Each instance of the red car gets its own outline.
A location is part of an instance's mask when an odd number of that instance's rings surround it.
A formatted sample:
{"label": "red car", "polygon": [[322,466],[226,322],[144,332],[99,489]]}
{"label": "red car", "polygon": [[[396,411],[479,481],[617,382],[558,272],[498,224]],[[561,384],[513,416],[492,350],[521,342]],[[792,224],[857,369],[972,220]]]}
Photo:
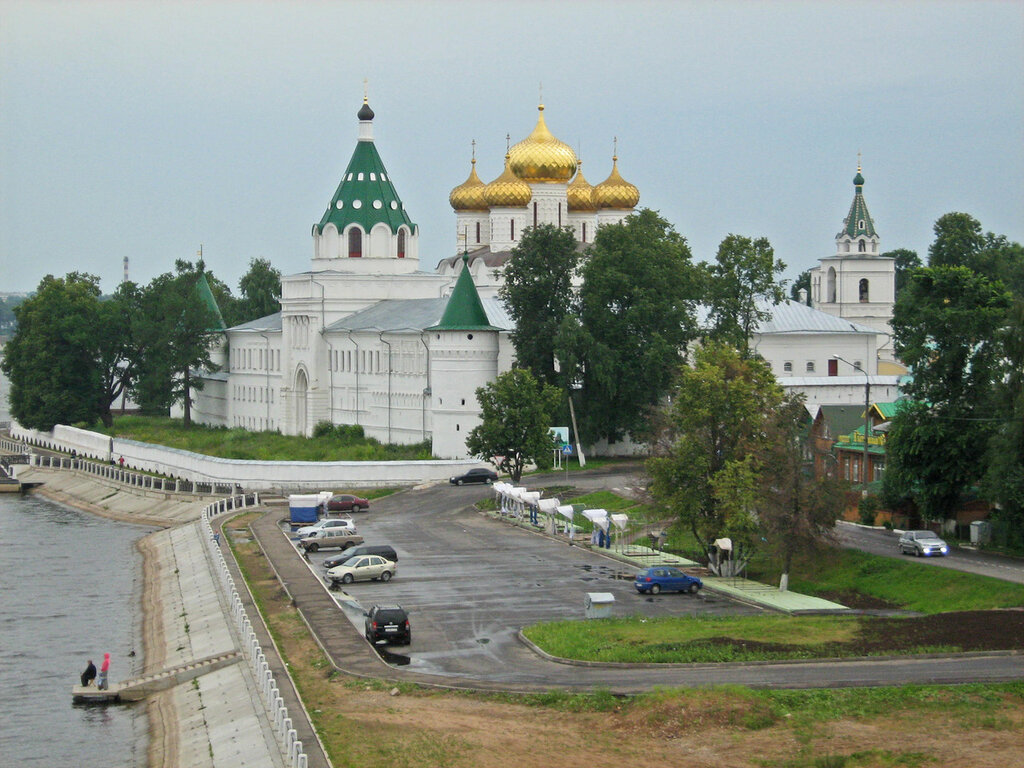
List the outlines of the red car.
{"label": "red car", "polygon": [[369,504],[368,500],[354,495],[346,494],[336,494],[331,497],[327,504],[328,511],[348,511],[356,513],[364,510],[368,510]]}

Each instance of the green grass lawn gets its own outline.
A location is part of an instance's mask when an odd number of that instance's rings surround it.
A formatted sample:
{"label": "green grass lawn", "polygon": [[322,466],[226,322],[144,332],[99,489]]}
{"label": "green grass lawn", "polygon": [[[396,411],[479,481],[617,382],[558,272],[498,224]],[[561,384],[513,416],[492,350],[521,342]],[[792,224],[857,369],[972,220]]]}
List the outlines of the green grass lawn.
{"label": "green grass lawn", "polygon": [[1019,607],[1024,605],[1024,586],[988,577],[937,567],[930,567],[912,558],[903,559],[882,557],[854,549],[829,549],[827,554],[809,563],[803,563],[791,574],[789,586],[792,591],[815,595],[858,593],[880,599],[902,608],[927,613]]}
{"label": "green grass lawn", "polygon": [[333,435],[315,438],[285,435],[274,432],[253,432],[242,429],[217,428],[194,424],[186,430],[180,419],[130,415],[117,417],[109,430],[99,425],[94,430],[113,436],[171,447],[206,455],[232,459],[278,461],[347,461],[426,460],[432,458],[428,444],[404,445],[383,444],[371,438],[355,440]]}

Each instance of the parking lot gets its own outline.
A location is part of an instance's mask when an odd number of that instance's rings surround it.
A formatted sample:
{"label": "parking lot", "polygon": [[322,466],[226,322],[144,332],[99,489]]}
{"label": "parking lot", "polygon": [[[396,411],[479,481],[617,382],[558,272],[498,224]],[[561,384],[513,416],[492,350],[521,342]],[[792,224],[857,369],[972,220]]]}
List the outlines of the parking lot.
{"label": "parking lot", "polygon": [[[387,660],[432,674],[494,677],[496,671],[526,650],[516,638],[520,628],[540,621],[583,618],[587,592],[608,592],[614,595],[613,615],[663,616],[755,613],[759,610],[704,591],[695,596],[685,594],[639,595],[632,585],[635,568],[589,550],[514,527],[477,512],[471,504],[491,493],[490,488],[438,486],[374,500],[369,511],[352,516],[366,545],[391,544],[399,555],[396,577],[390,582],[356,582],[332,593],[360,635],[363,630],[363,611],[376,603],[399,603],[409,612],[413,638],[411,646],[395,647]],[[325,583],[323,561],[340,553],[337,549],[309,554],[310,567]]]}

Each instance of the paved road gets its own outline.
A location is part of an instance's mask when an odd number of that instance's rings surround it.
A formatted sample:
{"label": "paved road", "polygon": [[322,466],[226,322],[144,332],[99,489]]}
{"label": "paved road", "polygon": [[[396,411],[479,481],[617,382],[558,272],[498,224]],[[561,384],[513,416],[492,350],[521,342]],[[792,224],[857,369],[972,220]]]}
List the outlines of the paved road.
{"label": "paved road", "polygon": [[[576,666],[543,659],[516,640],[519,628],[537,621],[582,616],[584,594],[590,590],[614,593],[616,615],[691,615],[747,613],[758,610],[709,594],[640,597],[623,577],[630,569],[582,548],[568,546],[482,515],[469,506],[490,489],[438,487],[394,495],[375,502],[371,512],[354,516],[367,543],[391,543],[399,553],[398,574],[390,583],[357,583],[346,588],[347,595],[329,591],[321,578],[320,555],[304,561],[275,522],[280,512],[263,517],[253,529],[287,589],[337,666],[351,674],[409,680],[431,685],[509,690],[606,689],[619,693],[636,693],[661,685],[693,686],[734,683],[757,687],[802,688],[1024,679],[1024,655],[966,656],[951,658],[740,665]],[[361,609],[378,602],[400,602],[410,611],[414,642],[387,666],[362,636]]]}
{"label": "paved road", "polygon": [[859,549],[873,554],[904,559],[918,563],[923,567],[934,567],[947,568],[980,575],[984,575],[1024,585],[1024,560],[965,549],[952,548],[948,556],[942,557],[915,558],[900,554],[897,548],[898,535],[892,531],[865,527],[842,522],[837,525],[836,529],[840,542],[847,547]]}

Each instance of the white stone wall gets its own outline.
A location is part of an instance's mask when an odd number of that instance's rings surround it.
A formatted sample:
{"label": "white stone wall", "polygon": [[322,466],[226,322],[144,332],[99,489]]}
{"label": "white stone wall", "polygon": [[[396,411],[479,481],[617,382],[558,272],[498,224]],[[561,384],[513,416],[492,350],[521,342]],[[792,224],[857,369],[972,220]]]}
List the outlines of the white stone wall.
{"label": "white stone wall", "polygon": [[[563,226],[568,224],[567,187],[566,183],[534,183],[529,185],[533,193],[532,202],[527,206],[528,218],[527,226],[534,226],[534,220],[538,224],[549,224],[557,226]],[[534,210],[536,206],[536,217],[534,217]]]}
{"label": "white stone wall", "polygon": [[440,331],[431,333],[429,339],[433,452],[435,456],[453,459],[467,457],[465,441],[470,431],[480,423],[480,413],[475,390],[489,383],[498,375],[499,345],[499,334],[492,331]]}
{"label": "white stone wall", "polygon": [[[776,377],[828,377],[829,361],[834,354],[853,362],[859,362],[869,375],[877,374],[877,359],[875,351],[878,337],[869,333],[858,334],[848,333],[796,333],[792,334],[755,334],[751,341],[751,347],[767,361]],[[839,376],[855,372],[850,366],[840,361],[837,366]],[[790,370],[785,366],[790,363]]]}
{"label": "white stone wall", "polygon": [[[356,262],[366,259],[377,261],[386,259],[398,262],[387,270],[396,273],[414,271],[418,269],[418,227],[411,229],[403,224],[397,232],[392,232],[389,226],[382,223],[375,225],[370,232],[366,232],[362,227],[356,224],[350,225],[340,234],[335,225],[330,222],[321,233],[313,232],[313,261],[314,269],[346,269],[345,263]],[[348,232],[354,228],[362,232],[362,256],[357,258],[350,257],[348,247],[349,243]],[[405,231],[405,256],[399,260],[398,253],[399,231]],[[372,268],[376,271],[382,271],[378,264]]]}
{"label": "white stone wall", "polygon": [[[526,208],[492,208],[489,215],[490,231],[490,246],[492,251],[510,250],[517,245],[522,236],[523,229],[533,221],[528,219],[528,212]],[[515,222],[513,239],[510,222]]]}
{"label": "white stone wall", "polygon": [[593,243],[597,227],[597,216],[596,212],[572,212],[568,214],[568,223],[574,230],[577,241],[589,244]]}

